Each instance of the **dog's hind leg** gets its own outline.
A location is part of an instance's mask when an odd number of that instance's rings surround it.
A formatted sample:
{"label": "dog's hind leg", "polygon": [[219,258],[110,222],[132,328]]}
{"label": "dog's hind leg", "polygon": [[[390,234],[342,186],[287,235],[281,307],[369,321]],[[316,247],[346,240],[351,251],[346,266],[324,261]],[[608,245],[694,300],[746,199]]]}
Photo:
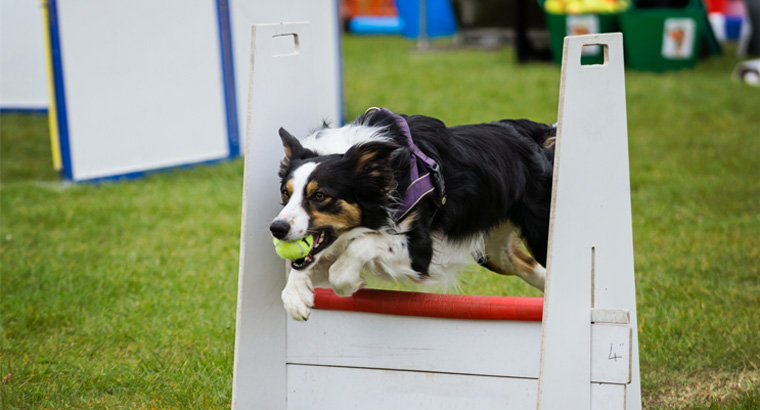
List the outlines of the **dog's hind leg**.
{"label": "dog's hind leg", "polygon": [[514,275],[519,277],[527,283],[540,290],[544,290],[546,271],[535,259],[524,252],[520,246],[521,242],[514,227],[507,222],[491,230],[485,242],[485,254],[477,262],[482,266],[496,273],[504,275]]}
{"label": "dog's hind leg", "polygon": [[512,236],[506,251],[511,264],[516,270],[516,275],[532,286],[544,292],[546,274],[546,268],[540,264],[531,256],[525,253],[520,246],[520,240],[516,236]]}

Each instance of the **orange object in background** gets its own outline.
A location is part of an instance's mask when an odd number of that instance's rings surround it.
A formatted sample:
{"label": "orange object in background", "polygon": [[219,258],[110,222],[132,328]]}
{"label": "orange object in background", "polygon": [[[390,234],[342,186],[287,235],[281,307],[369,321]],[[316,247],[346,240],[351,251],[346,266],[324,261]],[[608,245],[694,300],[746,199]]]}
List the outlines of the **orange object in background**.
{"label": "orange object in background", "polygon": [[347,7],[348,17],[351,18],[358,16],[397,16],[398,12],[394,0],[346,0],[345,4]]}

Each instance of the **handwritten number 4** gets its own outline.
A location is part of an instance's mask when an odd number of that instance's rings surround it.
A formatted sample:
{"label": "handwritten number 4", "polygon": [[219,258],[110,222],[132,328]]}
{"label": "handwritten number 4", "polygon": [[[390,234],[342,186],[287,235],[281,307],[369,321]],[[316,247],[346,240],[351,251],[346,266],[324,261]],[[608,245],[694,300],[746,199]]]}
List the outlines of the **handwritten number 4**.
{"label": "handwritten number 4", "polygon": [[609,360],[613,360],[617,361],[617,359],[623,359],[623,357],[622,356],[618,356],[616,352],[613,352],[613,344],[610,344],[610,351],[608,357]]}

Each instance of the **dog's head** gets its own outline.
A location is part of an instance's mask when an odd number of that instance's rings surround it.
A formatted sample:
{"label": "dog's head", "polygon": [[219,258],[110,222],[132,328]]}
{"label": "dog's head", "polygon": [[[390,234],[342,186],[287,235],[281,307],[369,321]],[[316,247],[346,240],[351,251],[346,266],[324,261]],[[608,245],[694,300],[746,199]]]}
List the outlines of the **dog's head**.
{"label": "dog's head", "polygon": [[281,127],[280,134],[286,155],[281,164],[279,174],[281,181],[280,187],[283,209],[270,225],[271,234],[280,240],[294,241],[313,234],[315,244],[307,257],[293,262],[293,269],[303,269],[315,261],[318,254],[332,245],[341,234],[358,227],[377,228],[387,221],[387,209],[394,186],[394,176],[390,159],[391,153],[399,147],[391,142],[367,142],[355,145],[342,154],[320,156],[310,149],[303,147],[299,141]]}

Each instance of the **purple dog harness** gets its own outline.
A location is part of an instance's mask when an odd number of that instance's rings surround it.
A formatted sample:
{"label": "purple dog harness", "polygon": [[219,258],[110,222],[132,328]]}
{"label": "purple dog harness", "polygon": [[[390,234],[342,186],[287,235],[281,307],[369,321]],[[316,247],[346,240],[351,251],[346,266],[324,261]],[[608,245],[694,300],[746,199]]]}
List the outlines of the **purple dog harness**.
{"label": "purple dog harness", "polygon": [[[400,221],[404,219],[413,207],[426,197],[432,194],[435,194],[435,203],[437,207],[444,205],[446,201],[444,180],[437,163],[426,155],[414,144],[407,121],[401,116],[396,114],[385,108],[370,108],[367,112],[375,109],[392,116],[403,134],[406,138],[409,147],[412,151],[411,158],[411,182],[397,211],[396,216],[396,221]],[[418,167],[418,160],[424,162],[425,173],[421,176]]]}

